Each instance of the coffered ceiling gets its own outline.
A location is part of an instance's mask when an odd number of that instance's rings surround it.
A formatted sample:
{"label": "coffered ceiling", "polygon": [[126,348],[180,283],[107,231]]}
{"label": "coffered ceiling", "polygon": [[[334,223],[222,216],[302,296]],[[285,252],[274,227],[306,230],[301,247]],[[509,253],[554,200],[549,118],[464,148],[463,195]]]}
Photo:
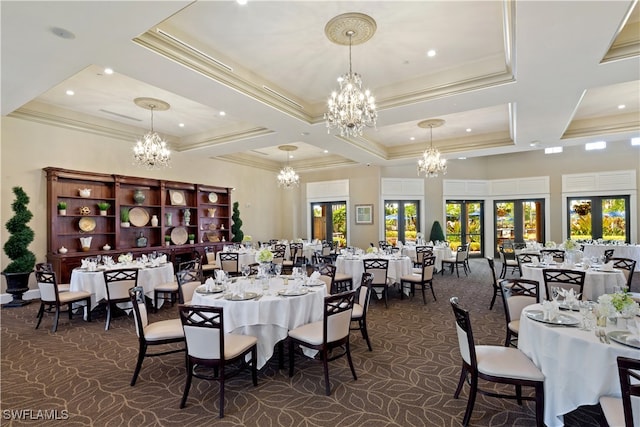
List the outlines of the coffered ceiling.
{"label": "coffered ceiling", "polygon": [[[433,144],[449,159],[489,155],[604,140],[621,142],[640,135],[640,12],[636,1],[279,1],[250,1],[244,6],[233,1],[1,2],[2,36],[2,114],[116,137],[115,143],[130,144],[150,127],[150,113],[134,104],[134,97],[154,97],[166,101],[172,108],[154,114],[154,129],[169,140],[175,156],[204,156],[276,170],[286,159],[277,147],[286,143],[298,146],[290,163],[300,171],[364,163],[415,167],[417,158],[429,143],[429,131],[416,126],[423,119],[442,118],[447,124],[433,131]],[[328,134],[323,117],[328,96],[338,86],[336,78],[349,70],[349,48],[331,42],[323,32],[332,17],[349,12],[365,13],[376,21],[377,30],[369,41],[352,47],[353,70],[362,75],[364,85],[373,92],[379,110],[377,128],[368,128],[360,138],[342,138],[335,130]]]}

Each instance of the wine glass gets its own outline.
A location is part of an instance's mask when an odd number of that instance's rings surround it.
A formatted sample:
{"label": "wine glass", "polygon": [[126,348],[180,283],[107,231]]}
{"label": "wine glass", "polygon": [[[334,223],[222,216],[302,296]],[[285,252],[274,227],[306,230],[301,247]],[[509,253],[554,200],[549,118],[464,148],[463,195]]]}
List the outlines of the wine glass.
{"label": "wine glass", "polygon": [[242,275],[247,279],[250,274],[250,272],[251,270],[249,265],[244,264],[241,269]]}
{"label": "wine glass", "polygon": [[274,267],[274,271],[277,277],[280,277],[282,270],[282,265],[280,264],[275,264]]}
{"label": "wine glass", "polygon": [[552,286],[554,287],[551,287],[552,297],[552,299],[556,302],[557,302],[560,292],[560,288],[556,286]]}

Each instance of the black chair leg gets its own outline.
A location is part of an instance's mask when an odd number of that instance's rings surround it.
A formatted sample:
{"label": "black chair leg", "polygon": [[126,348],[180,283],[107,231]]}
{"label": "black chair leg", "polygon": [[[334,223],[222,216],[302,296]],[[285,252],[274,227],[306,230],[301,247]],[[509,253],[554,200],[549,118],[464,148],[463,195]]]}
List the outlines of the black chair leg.
{"label": "black chair leg", "polygon": [[45,306],[45,305],[42,301],[37,315],[38,320],[35,329],[38,329],[43,317]]}
{"label": "black chair leg", "polygon": [[372,351],[372,348],[368,333],[367,327],[365,322],[361,320],[359,320],[359,324],[362,336],[366,340],[369,351]]}
{"label": "black chair leg", "polygon": [[130,385],[133,386],[135,385],[137,378],[141,369],[146,352],[146,345],[142,343],[140,343],[138,358],[132,379]]}
{"label": "black chair leg", "polygon": [[56,305],[56,309],[54,322],[52,328],[52,332],[56,333],[58,324],[60,313],[60,306],[58,305]]}
{"label": "black chair leg", "polygon": [[193,367],[191,363],[187,361],[187,375],[185,387],[182,399],[180,405],[181,409],[185,407],[186,402],[189,392],[192,380],[192,373]]}

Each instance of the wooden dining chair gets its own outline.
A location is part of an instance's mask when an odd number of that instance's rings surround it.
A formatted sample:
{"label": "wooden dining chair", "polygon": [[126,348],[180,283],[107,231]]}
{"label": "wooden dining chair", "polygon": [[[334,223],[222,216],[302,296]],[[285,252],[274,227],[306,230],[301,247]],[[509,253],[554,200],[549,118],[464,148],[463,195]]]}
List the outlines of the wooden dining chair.
{"label": "wooden dining chair", "polygon": [[36,279],[40,293],[40,305],[37,316],[38,320],[35,329],[38,329],[42,320],[45,311],[55,311],[55,316],[52,328],[52,332],[56,332],[62,306],[67,306],[68,315],[70,320],[72,319],[73,303],[84,303],[87,322],[91,322],[91,293],[84,291],[73,291],[59,292],[56,275],[53,271],[49,272],[45,271],[35,271]]}
{"label": "wooden dining chair", "polygon": [[[35,271],[50,272],[54,272],[53,266],[52,263],[44,262],[40,262],[42,263],[37,263],[35,266]],[[58,283],[57,285],[58,289],[58,292],[68,292],[70,289],[70,284],[66,283],[62,284]]]}
{"label": "wooden dining chair", "polygon": [[442,260],[442,268],[441,275],[444,275],[445,265],[446,264],[449,266],[450,272],[452,275],[455,267],[456,274],[459,278],[459,266],[462,266],[464,272],[467,276],[468,254],[468,245],[460,245],[457,249],[455,255],[452,257],[446,258]]}
{"label": "wooden dining chair", "polygon": [[553,259],[556,263],[563,263],[565,258],[565,251],[560,249],[544,249],[540,250],[540,255],[543,259],[545,255],[551,255]]}
{"label": "wooden dining chair", "polygon": [[632,279],[636,264],[636,260],[625,258],[616,258],[612,257],[608,260],[613,262],[613,267],[622,271],[626,279],[626,283],[627,291],[631,290]]}
{"label": "wooden dining chair", "polygon": [[381,288],[381,295],[384,299],[385,307],[388,308],[388,295],[389,287],[388,270],[389,260],[376,258],[374,259],[363,259],[364,272],[373,274],[372,289],[375,291]]}
{"label": "wooden dining chair", "polygon": [[433,286],[433,279],[435,263],[435,256],[423,256],[422,269],[421,267],[419,274],[414,273],[401,276],[400,281],[400,291],[401,299],[403,299],[405,287],[409,285],[410,294],[412,298],[415,296],[416,287],[420,287],[422,294],[424,304],[428,303],[426,302],[425,288],[430,288],[435,301],[437,300]]}
{"label": "wooden dining chair", "polygon": [[488,264],[492,275],[492,288],[493,292],[492,299],[490,305],[490,309],[491,311],[498,296],[502,299],[502,293],[500,285],[501,279],[500,281],[496,275],[495,268],[495,262],[493,258],[487,257]]}
{"label": "wooden dining chair", "polygon": [[422,261],[425,256],[432,256],[433,254],[433,247],[431,246],[416,246],[415,249],[416,254],[416,258],[414,262],[414,268],[418,269],[418,270],[422,269]]}
{"label": "wooden dining chair", "polygon": [[[288,335],[289,341],[289,377],[293,377],[294,373],[295,347],[297,345],[319,351],[324,370],[325,393],[328,397],[331,393],[331,386],[329,380],[328,362],[346,355],[354,380],[357,378],[351,355],[349,338],[350,334],[350,325],[355,296],[355,291],[349,291],[325,297],[323,320],[303,325],[289,331]],[[345,350],[336,354],[330,352],[341,347]]]}
{"label": "wooden dining chair", "polygon": [[[187,360],[186,383],[180,405],[181,409],[185,407],[193,377],[219,382],[219,418],[224,418],[225,381],[241,371],[245,366],[250,368],[254,387],[258,385],[257,376],[257,338],[249,335],[231,334],[224,332],[224,316],[222,307],[179,305],[180,320],[184,331],[186,344]],[[238,363],[238,370],[228,371],[227,366]],[[246,356],[250,358],[247,363]]]}
{"label": "wooden dining chair", "polygon": [[197,270],[193,269],[184,269],[176,272],[176,277],[178,285],[179,294],[179,304],[191,304],[191,301],[196,288],[202,284],[202,278]]}
{"label": "wooden dining chair", "polygon": [[223,251],[218,254],[220,258],[220,267],[227,275],[232,277],[241,275],[239,268],[239,252],[225,252]]}
{"label": "wooden dining chair", "polygon": [[354,302],[351,318],[351,325],[356,324],[356,326],[351,326],[350,330],[359,330],[361,333],[367,344],[369,351],[373,351],[368,332],[366,318],[370,301],[371,293],[371,287],[373,279],[373,275],[370,273],[363,273],[360,286],[356,291],[356,299]]}
{"label": "wooden dining chair", "polygon": [[107,313],[105,325],[105,330],[109,330],[113,311],[117,308],[116,304],[130,301],[129,289],[138,286],[138,268],[132,268],[130,269],[123,269],[107,270],[103,272],[103,275],[106,287],[107,301],[106,310],[107,308]]}
{"label": "wooden dining chair", "polygon": [[621,387],[621,397],[607,396],[600,397],[599,401],[602,412],[608,426],[615,427],[619,426],[630,427],[635,427],[633,413],[632,396],[640,398],[640,359],[618,356],[616,360],[618,368],[618,374]]}
{"label": "wooden dining chair", "polygon": [[539,262],[541,257],[537,254],[529,253],[523,253],[521,254],[516,255],[516,257],[518,264],[518,268],[520,273],[520,277],[522,277],[523,271],[522,265],[525,264],[529,264],[535,261]]}
{"label": "wooden dining chair", "polygon": [[604,256],[604,262],[607,263],[610,261],[614,254],[614,249],[605,249],[603,254]]}
{"label": "wooden dining chair", "polygon": [[545,283],[546,300],[553,300],[553,288],[556,287],[568,290],[573,289],[575,294],[580,294],[578,299],[583,300],[583,291],[586,272],[582,271],[566,269],[543,269],[543,279]]}
{"label": "wooden dining chair", "polygon": [[145,357],[150,357],[161,356],[185,351],[184,345],[178,348],[169,348],[161,352],[155,353],[147,353],[148,346],[166,346],[167,344],[180,343],[185,341],[181,322],[179,318],[166,320],[149,323],[145,299],[144,292],[142,287],[134,287],[129,290],[129,295],[133,306],[133,310],[139,344],[138,356],[132,379],[130,385],[134,386],[136,382],[142,366]]}
{"label": "wooden dining chair", "polygon": [[518,278],[510,280],[503,280],[500,284],[500,288],[503,300],[506,324],[506,332],[505,347],[513,346],[517,348],[517,339],[519,331],[521,313],[525,307],[533,304],[540,303],[539,283],[535,280]]}
{"label": "wooden dining chair", "polygon": [[[544,375],[526,355],[516,348],[486,345],[475,345],[470,319],[469,312],[460,306],[457,297],[452,297],[450,301],[455,317],[459,348],[462,358],[462,365],[461,374],[453,398],[458,399],[466,380],[470,377],[469,384],[469,395],[466,410],[462,423],[465,427],[469,425],[474,406],[477,393],[493,397],[517,400],[518,404],[522,404],[523,400],[535,401],[536,426],[544,427]],[[481,389],[478,383],[479,379],[491,382],[515,386],[515,395],[499,393]],[[522,391],[522,386],[534,388],[534,396],[523,396]]]}
{"label": "wooden dining chair", "polygon": [[502,268],[500,276],[501,280],[505,278],[509,268],[512,268],[511,275],[515,274],[517,270],[521,275],[518,262],[515,256],[515,251],[512,249],[508,249],[503,246],[499,248],[500,257],[502,264]]}

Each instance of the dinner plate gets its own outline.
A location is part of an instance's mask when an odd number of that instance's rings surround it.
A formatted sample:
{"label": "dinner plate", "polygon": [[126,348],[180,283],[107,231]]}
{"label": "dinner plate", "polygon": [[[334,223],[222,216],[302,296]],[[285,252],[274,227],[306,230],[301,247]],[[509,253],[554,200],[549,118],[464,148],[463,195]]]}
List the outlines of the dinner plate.
{"label": "dinner plate", "polygon": [[188,233],[185,227],[175,227],[172,231],[170,237],[171,237],[171,241],[176,245],[181,245],[186,243],[188,239]]}
{"label": "dinner plate", "polygon": [[148,213],[146,209],[140,207],[136,207],[129,210],[129,220],[132,225],[138,227],[142,227],[148,224],[150,218]]}
{"label": "dinner plate", "polygon": [[554,319],[550,320],[544,320],[544,314],[542,310],[529,310],[525,312],[526,316],[533,320],[544,323],[557,325],[568,326],[574,326],[579,324],[580,322],[578,319],[570,315],[562,313],[558,313]]}
{"label": "dinner plate", "polygon": [[79,221],[79,226],[80,230],[85,232],[89,232],[93,231],[96,227],[96,222],[93,218],[87,217],[81,217]]}
{"label": "dinner plate", "polygon": [[201,286],[195,289],[197,293],[206,295],[207,294],[213,294],[220,293],[224,291],[224,288],[221,286],[215,286],[211,287],[211,290],[207,290],[206,286]]}
{"label": "dinner plate", "polygon": [[241,301],[250,300],[255,298],[259,295],[258,294],[253,292],[245,292],[244,295],[238,295],[228,294],[223,297],[227,300],[234,301]]}
{"label": "dinner plate", "polygon": [[172,205],[185,205],[185,200],[183,192],[180,190],[169,190],[170,196],[170,198]]}
{"label": "dinner plate", "polygon": [[640,338],[631,334],[630,332],[626,331],[611,331],[606,334],[611,340],[621,344],[636,348],[640,348]]}
{"label": "dinner plate", "polygon": [[317,287],[326,286],[325,282],[324,282],[321,280],[310,280],[309,282],[308,280],[307,286],[312,287]]}
{"label": "dinner plate", "polygon": [[210,203],[216,203],[218,199],[218,195],[216,193],[212,192],[208,194],[208,199]]}
{"label": "dinner plate", "polygon": [[303,289],[295,290],[282,290],[278,291],[278,295],[283,296],[300,296],[305,295],[310,292],[309,291],[308,289],[301,288]]}

